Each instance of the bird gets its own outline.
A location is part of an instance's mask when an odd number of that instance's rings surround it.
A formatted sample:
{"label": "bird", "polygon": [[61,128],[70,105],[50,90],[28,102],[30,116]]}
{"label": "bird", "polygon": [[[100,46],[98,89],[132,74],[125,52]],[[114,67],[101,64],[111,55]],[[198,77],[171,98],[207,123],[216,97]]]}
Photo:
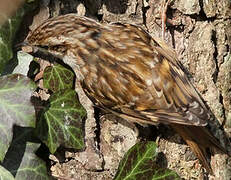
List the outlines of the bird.
{"label": "bird", "polygon": [[153,37],[141,27],[133,24],[123,23],[108,23],[103,24],[89,18],[79,16],[75,14],[67,14],[51,18],[47,20],[29,34],[26,41],[31,47],[39,47],[46,50],[51,55],[60,59],[72,68],[82,88],[94,105],[127,121],[144,125],[156,125],[160,123],[167,124],[175,130],[184,140],[190,147],[207,171],[209,173],[213,174],[209,161],[209,156],[207,149],[214,148],[226,153],[225,149],[210,131],[207,126],[210,119],[210,113],[201,97],[188,78],[183,69],[182,65],[178,59],[175,51],[159,38]]}

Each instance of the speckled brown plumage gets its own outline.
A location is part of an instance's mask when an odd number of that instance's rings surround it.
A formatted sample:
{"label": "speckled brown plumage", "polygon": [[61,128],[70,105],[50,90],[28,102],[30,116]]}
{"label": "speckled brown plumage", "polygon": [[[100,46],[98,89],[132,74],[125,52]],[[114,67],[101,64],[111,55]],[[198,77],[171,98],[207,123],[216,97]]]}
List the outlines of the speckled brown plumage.
{"label": "speckled brown plumage", "polygon": [[81,83],[82,87],[89,98],[98,106],[127,120],[142,124],[147,124],[166,123],[171,125],[184,139],[202,162],[206,169],[211,172],[205,148],[214,146],[219,149],[225,151],[211,133],[205,127],[209,118],[209,114],[203,102],[194,88],[191,84],[182,70],[181,65],[177,60],[175,52],[164,43],[158,39],[152,37],[140,27],[129,24],[101,24],[95,21],[85,17],[80,17],[74,14],[69,14],[50,19],[45,22],[30,34],[28,38],[28,44],[35,46],[47,46],[51,54],[60,58],[74,70],[78,79]]}

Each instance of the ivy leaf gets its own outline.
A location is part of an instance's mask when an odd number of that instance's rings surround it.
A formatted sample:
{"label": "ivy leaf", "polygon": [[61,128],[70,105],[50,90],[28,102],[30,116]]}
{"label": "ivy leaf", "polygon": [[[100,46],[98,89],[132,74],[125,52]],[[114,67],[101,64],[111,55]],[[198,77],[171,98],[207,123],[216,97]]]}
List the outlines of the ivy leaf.
{"label": "ivy leaf", "polygon": [[63,90],[55,93],[51,95],[50,99],[50,104],[43,115],[40,119],[37,126],[37,133],[40,138],[48,147],[51,153],[54,153],[59,146],[63,145],[68,148],[82,149],[84,146],[84,141],[82,129],[83,129],[82,120],[86,116],[86,112],[82,105],[79,103],[77,95],[74,90],[69,89],[67,90]]}
{"label": "ivy leaf", "polygon": [[59,90],[65,89],[69,89],[73,87],[74,79],[74,73],[70,70],[59,64],[53,66],[49,66],[45,68],[43,78],[44,76],[44,87],[53,91],[54,92],[61,91]]}
{"label": "ivy leaf", "polygon": [[35,3],[25,3],[23,7],[18,10],[15,14],[16,15],[12,17],[7,20],[4,25],[0,26],[0,74],[4,73],[3,72],[3,70],[7,71],[9,70],[5,70],[5,67],[10,60],[13,56],[12,45],[14,39],[17,31],[19,27],[23,17],[24,16],[26,12],[33,10],[37,5],[37,2],[33,2]]}
{"label": "ivy leaf", "polygon": [[30,100],[31,96],[34,91],[36,87],[34,83],[28,78],[22,75],[18,74],[14,74],[0,77],[0,120],[1,118],[0,125],[0,161],[2,161],[12,140],[12,129],[13,125],[23,126],[30,127],[35,127],[35,111],[33,106]]}
{"label": "ivy leaf", "polygon": [[154,171],[154,172],[152,176],[152,180],[179,180],[181,179],[175,171],[165,168],[161,168],[157,166],[156,167],[153,171]]}
{"label": "ivy leaf", "polygon": [[22,8],[21,10],[17,11],[16,15],[12,18],[8,19],[8,20],[4,25],[0,27],[0,74],[1,74],[5,66],[13,56],[12,45],[13,39],[18,28],[20,24],[21,20],[22,16],[23,18],[24,12]]}
{"label": "ivy leaf", "polygon": [[178,175],[173,171],[167,169],[161,168],[156,164],[157,148],[155,143],[150,141],[151,142],[140,142],[136,144],[131,148],[129,150],[124,156],[119,165],[119,167],[114,179],[115,180],[135,180],[139,179],[152,180],[168,179],[171,180],[176,179],[180,179]]}
{"label": "ivy leaf", "polygon": [[0,164],[0,179],[3,180],[15,180],[13,175],[6,169],[2,166]]}
{"label": "ivy leaf", "polygon": [[39,179],[48,180],[49,178],[47,172],[46,163],[35,154],[41,144],[36,139],[33,134],[34,132],[34,128],[29,128],[17,127],[18,126],[14,127],[14,135],[12,143],[10,147],[2,164],[2,166],[8,170],[15,178],[17,180],[32,179],[34,180]]}

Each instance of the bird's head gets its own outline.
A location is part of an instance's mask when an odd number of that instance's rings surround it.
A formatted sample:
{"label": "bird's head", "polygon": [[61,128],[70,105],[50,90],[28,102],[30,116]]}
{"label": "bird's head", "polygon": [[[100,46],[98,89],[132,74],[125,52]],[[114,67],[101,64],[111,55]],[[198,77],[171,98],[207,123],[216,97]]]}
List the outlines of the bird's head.
{"label": "bird's head", "polygon": [[[66,14],[68,15],[60,16],[49,19],[43,23],[36,29],[31,32],[27,38],[26,43],[33,47],[33,51],[39,51],[56,57],[62,60],[67,64],[73,68],[75,68],[76,64],[81,66],[85,64],[85,62],[83,62],[81,57],[77,58],[83,51],[83,55],[89,56],[92,54],[88,53],[88,54],[84,52],[84,48],[85,50],[87,45],[86,41],[90,39],[101,25],[95,21],[84,17],[80,17],[74,14]],[[80,62],[76,62],[77,59]]]}

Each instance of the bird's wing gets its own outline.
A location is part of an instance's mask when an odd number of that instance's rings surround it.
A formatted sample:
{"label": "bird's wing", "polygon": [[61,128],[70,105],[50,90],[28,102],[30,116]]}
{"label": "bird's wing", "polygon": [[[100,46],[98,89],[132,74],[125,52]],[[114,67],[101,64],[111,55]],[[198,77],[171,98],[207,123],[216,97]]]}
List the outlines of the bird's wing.
{"label": "bird's wing", "polygon": [[[104,108],[109,106],[108,110],[126,119],[143,124],[143,123],[154,124],[158,122],[183,124],[188,125],[203,126],[207,125],[207,120],[209,116],[206,107],[183,71],[180,64],[177,60],[175,52],[163,42],[159,40],[154,40],[143,30],[135,26],[130,25],[123,25],[124,31],[123,33],[128,33],[129,40],[126,40],[125,35],[114,36],[120,40],[118,44],[116,40],[113,40],[117,43],[110,43],[114,46],[123,46],[124,49],[119,50],[119,47],[115,47],[116,51],[104,49],[105,52],[109,51],[117,60],[113,66],[109,67],[106,60],[105,60],[103,64],[98,64],[101,70],[102,76],[110,88],[111,93],[108,93],[108,89],[99,88],[98,91],[102,90],[100,94],[104,94],[104,98],[98,101]],[[109,103],[117,101],[115,106]],[[112,77],[109,81],[105,77]],[[129,59],[129,61],[124,60],[121,58]],[[98,81],[98,88],[100,83],[102,81]],[[117,33],[115,28],[113,33]],[[101,33],[102,38],[105,33]],[[105,88],[105,84],[100,85]],[[104,56],[100,57],[102,61]],[[104,37],[104,41],[108,38]],[[132,32],[126,32],[130,30]]]}
{"label": "bird's wing", "polygon": [[[158,83],[161,88],[165,90],[169,83],[172,83],[173,89],[167,93],[166,97],[169,96],[170,101],[172,100],[175,105],[176,111],[178,118],[180,116],[184,119],[186,119],[185,124],[190,124],[199,126],[203,126],[207,125],[207,121],[210,116],[208,111],[205,105],[200,96],[191,83],[187,77],[187,76],[183,71],[183,67],[177,58],[175,51],[168,46],[162,41],[155,37],[155,42],[158,43],[154,47],[159,53],[162,57],[161,66],[166,72],[159,71],[159,74],[154,71],[153,74],[158,74],[162,80],[161,84],[160,82],[155,82],[157,78],[153,78],[154,86],[158,86]],[[165,83],[164,82],[169,79],[168,83]],[[154,89],[158,88],[151,88],[151,92]],[[164,113],[160,113],[167,115],[168,113]],[[168,76],[164,75],[168,73]],[[175,115],[173,115],[174,120]],[[172,113],[168,114],[171,115]]]}

